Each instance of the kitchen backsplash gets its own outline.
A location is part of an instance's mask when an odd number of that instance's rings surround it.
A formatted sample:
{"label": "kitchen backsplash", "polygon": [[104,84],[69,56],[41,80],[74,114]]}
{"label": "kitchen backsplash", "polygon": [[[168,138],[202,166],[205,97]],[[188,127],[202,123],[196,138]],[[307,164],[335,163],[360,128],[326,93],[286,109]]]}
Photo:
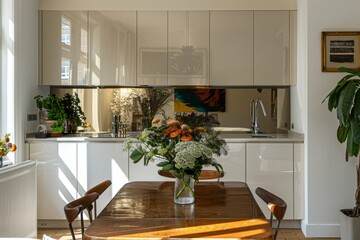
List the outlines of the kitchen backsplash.
{"label": "kitchen backsplash", "polygon": [[[250,101],[259,98],[263,101],[267,115],[265,118],[262,112],[259,108],[259,123],[261,131],[268,132],[275,132],[279,130],[288,130],[290,127],[290,88],[267,88],[263,89],[247,88],[229,88],[225,90],[225,112],[209,112],[216,115],[222,127],[240,127],[251,128],[250,107]],[[88,122],[92,124],[92,131],[111,131],[112,116],[114,111],[121,111],[124,116],[122,120],[126,122],[131,130],[141,130],[141,112],[136,108],[131,107],[137,101],[127,101],[133,97],[129,97],[129,93],[133,94],[133,89],[138,94],[142,94],[143,89],[138,88],[134,89],[116,88],[67,88],[51,87],[51,92],[58,96],[62,96],[66,93],[78,92],[82,107]],[[164,106],[165,116],[174,117],[174,101],[171,101]]]}

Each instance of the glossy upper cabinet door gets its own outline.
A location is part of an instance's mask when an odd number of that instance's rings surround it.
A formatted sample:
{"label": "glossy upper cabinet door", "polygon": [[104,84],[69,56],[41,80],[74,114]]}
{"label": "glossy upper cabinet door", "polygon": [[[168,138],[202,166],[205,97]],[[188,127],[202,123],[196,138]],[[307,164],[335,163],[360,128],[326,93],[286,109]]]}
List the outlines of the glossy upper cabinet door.
{"label": "glossy upper cabinet door", "polygon": [[42,68],[40,73],[42,85],[87,85],[88,40],[87,12],[83,11],[43,11],[42,14],[41,41],[42,45],[41,52],[41,64]]}
{"label": "glossy upper cabinet door", "polygon": [[137,59],[138,63],[137,70],[137,85],[154,85],[152,86],[161,85],[167,85],[167,11],[138,11],[137,21],[138,27],[138,35],[137,39],[138,49],[138,55]]}
{"label": "glossy upper cabinet door", "polygon": [[289,62],[290,64],[289,32],[290,30],[290,16],[289,11],[254,11],[254,85],[260,86],[267,85],[290,85],[289,75],[290,69]]}
{"label": "glossy upper cabinet door", "polygon": [[249,86],[253,85],[253,11],[211,11],[210,15],[210,85],[214,86],[218,85],[222,86],[226,85],[231,86]]}
{"label": "glossy upper cabinet door", "polygon": [[209,69],[208,65],[209,51],[209,11],[169,11],[168,16],[168,85],[209,85]]}
{"label": "glossy upper cabinet door", "polygon": [[90,44],[90,69],[89,80],[92,85],[122,85],[129,86],[136,85],[136,11],[89,11],[89,18]]}

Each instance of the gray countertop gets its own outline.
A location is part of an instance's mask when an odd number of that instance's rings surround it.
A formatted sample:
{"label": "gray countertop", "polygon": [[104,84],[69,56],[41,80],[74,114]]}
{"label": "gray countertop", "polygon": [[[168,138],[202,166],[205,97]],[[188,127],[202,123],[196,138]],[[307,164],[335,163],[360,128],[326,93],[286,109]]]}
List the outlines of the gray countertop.
{"label": "gray countertop", "polygon": [[[303,142],[304,140],[302,134],[293,133],[291,132],[286,134],[282,133],[266,134],[255,134],[247,133],[231,132],[227,131],[220,134],[228,143],[234,142],[255,143],[265,142],[263,143],[268,143],[275,142],[273,143],[286,142]],[[85,142],[83,141],[92,142],[123,142],[129,138],[136,139],[136,136],[140,133],[136,132],[129,132],[126,137],[115,137],[108,133],[89,133],[69,134],[59,137],[39,138],[35,138],[35,134],[28,134],[25,142],[45,141],[66,142]]]}

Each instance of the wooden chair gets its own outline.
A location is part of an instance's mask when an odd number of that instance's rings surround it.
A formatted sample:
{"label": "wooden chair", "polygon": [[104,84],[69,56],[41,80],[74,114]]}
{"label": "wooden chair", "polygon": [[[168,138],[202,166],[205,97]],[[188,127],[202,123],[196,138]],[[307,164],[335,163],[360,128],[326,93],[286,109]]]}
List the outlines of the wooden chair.
{"label": "wooden chair", "polygon": [[[224,172],[219,172],[215,170],[202,170],[200,174],[198,179],[201,180],[207,180],[214,179],[218,179],[218,182],[220,178],[224,177]],[[162,170],[158,170],[158,174],[164,177],[170,178],[174,178],[176,177],[169,172],[167,172]]]}
{"label": "wooden chair", "polygon": [[77,217],[80,213],[81,219],[81,225],[82,237],[84,237],[84,230],[83,211],[86,209],[90,206],[92,206],[92,203],[96,201],[96,199],[100,196],[96,193],[92,193],[85,196],[75,200],[65,205],[64,210],[65,215],[67,220],[69,224],[69,228],[71,232],[73,240],[76,240],[74,232],[72,225],[73,222]]}
{"label": "wooden chair", "polygon": [[258,187],[255,191],[258,196],[267,204],[268,209],[269,209],[271,214],[270,217],[270,226],[272,227],[273,216],[276,216],[275,217],[277,221],[277,226],[275,230],[274,236],[274,240],[276,240],[281,221],[284,217],[287,207],[287,205],[285,201],[279,197],[266,190],[262,188]]}
{"label": "wooden chair", "polygon": [[[88,195],[92,193],[96,193],[100,196],[112,183],[110,180],[106,180],[91,188],[85,192],[84,196]],[[96,200],[94,203],[94,207],[91,205],[87,207],[87,210],[89,214],[89,219],[91,223],[93,221],[92,212],[93,207],[94,209],[94,220],[97,216],[97,211]]]}

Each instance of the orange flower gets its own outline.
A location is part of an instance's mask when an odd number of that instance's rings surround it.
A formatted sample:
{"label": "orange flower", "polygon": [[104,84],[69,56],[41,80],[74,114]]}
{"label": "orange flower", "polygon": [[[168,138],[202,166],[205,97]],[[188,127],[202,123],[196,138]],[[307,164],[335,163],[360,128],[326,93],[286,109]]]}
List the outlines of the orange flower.
{"label": "orange flower", "polygon": [[203,132],[206,132],[206,128],[202,127],[197,127],[195,130]]}
{"label": "orange flower", "polygon": [[193,139],[192,135],[188,134],[186,134],[181,137],[181,141],[191,141]]}
{"label": "orange flower", "polygon": [[178,125],[181,123],[177,120],[170,120],[169,122],[168,120],[167,126],[171,126]]}
{"label": "orange flower", "polygon": [[179,130],[178,128],[177,130],[170,133],[170,138],[176,138],[181,132],[180,128]]}
{"label": "orange flower", "polygon": [[152,120],[152,124],[155,124],[160,122],[160,119],[159,118],[155,118]]}
{"label": "orange flower", "polygon": [[167,135],[177,130],[178,130],[178,128],[173,126],[169,127],[162,132],[164,133],[162,134]]}
{"label": "orange flower", "polygon": [[91,128],[92,126],[90,122],[87,124],[87,128]]}
{"label": "orange flower", "polygon": [[5,141],[7,144],[10,140],[8,136],[6,136],[4,140],[5,140]]}
{"label": "orange flower", "polygon": [[182,124],[181,127],[182,130],[188,130],[191,128],[186,124]]}
{"label": "orange flower", "polygon": [[13,143],[12,145],[11,152],[15,152],[17,149],[17,148],[16,144]]}

